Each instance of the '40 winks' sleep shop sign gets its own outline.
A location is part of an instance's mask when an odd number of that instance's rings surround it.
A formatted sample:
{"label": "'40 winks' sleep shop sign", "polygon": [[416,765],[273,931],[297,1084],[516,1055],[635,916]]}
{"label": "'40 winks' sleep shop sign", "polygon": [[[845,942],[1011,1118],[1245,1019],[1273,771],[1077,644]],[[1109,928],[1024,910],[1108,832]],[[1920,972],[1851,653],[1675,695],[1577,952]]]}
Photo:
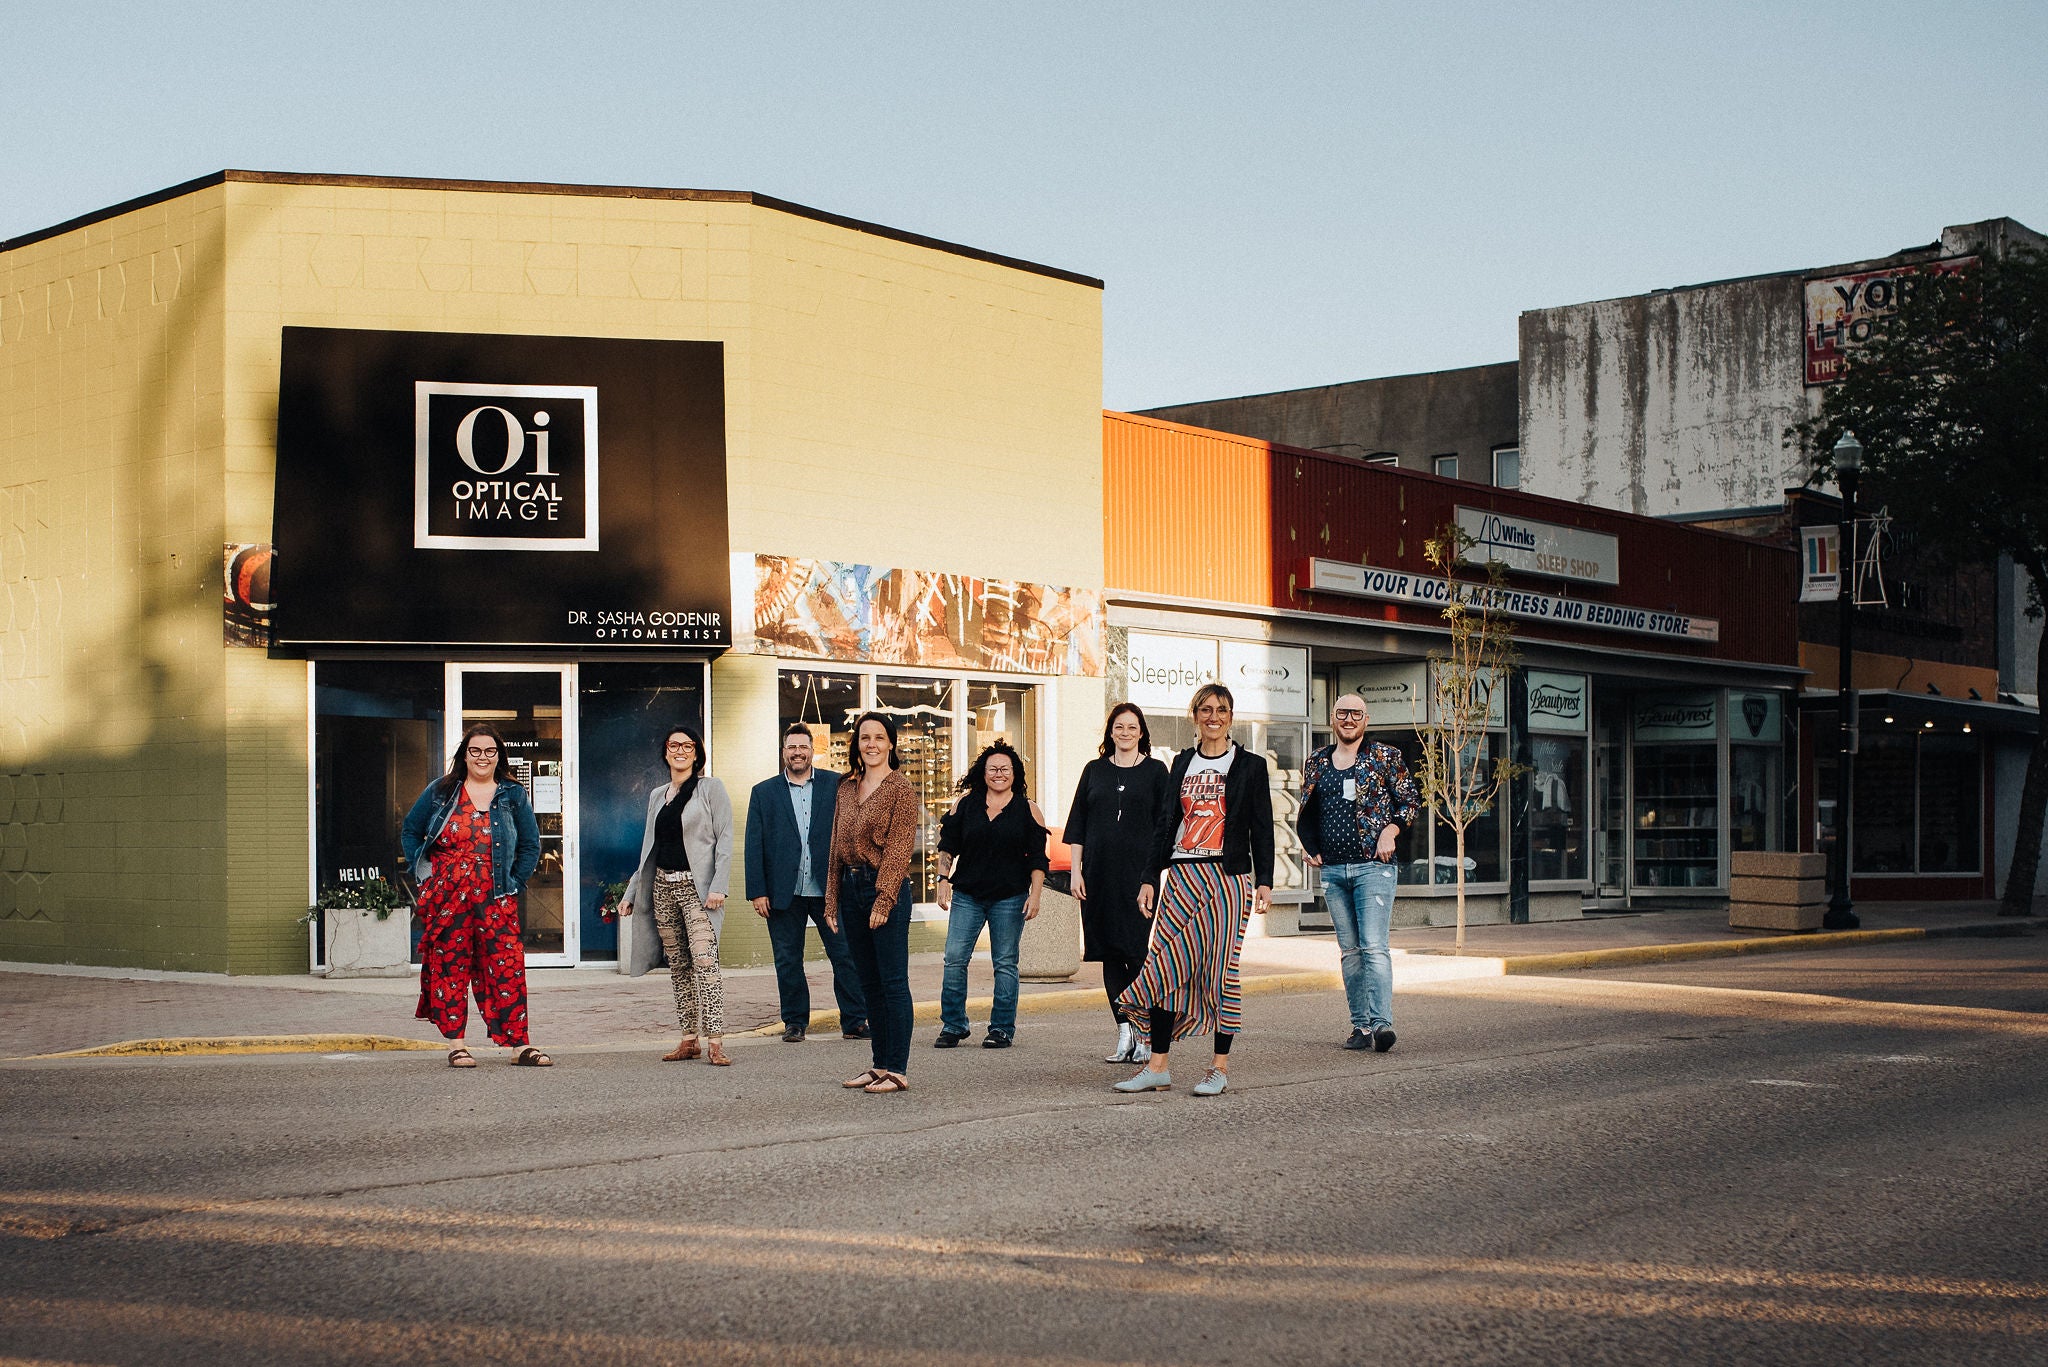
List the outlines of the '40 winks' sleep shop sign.
{"label": "'40 winks' sleep shop sign", "polygon": [[570,647],[602,654],[723,648],[731,643],[722,345],[709,342],[293,328],[283,330],[274,515],[274,649],[295,655],[317,647]]}

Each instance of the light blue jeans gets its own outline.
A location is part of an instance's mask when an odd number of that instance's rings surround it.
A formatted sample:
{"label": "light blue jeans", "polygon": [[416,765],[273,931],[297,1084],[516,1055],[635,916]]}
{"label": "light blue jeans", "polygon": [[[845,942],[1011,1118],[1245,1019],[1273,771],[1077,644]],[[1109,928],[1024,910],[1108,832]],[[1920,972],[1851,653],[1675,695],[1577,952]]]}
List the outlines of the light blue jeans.
{"label": "light blue jeans", "polygon": [[1389,937],[1399,869],[1391,861],[1335,865],[1325,864],[1321,870],[1322,888],[1340,946],[1342,973],[1352,1028],[1366,1031],[1391,1027],[1392,982]]}
{"label": "light blue jeans", "polygon": [[955,891],[949,910],[941,999],[941,1029],[957,1036],[969,1033],[966,1005],[968,964],[984,924],[989,932],[994,974],[993,1003],[988,1027],[991,1032],[1014,1034],[1019,985],[1019,951],[1027,894],[989,901]]}

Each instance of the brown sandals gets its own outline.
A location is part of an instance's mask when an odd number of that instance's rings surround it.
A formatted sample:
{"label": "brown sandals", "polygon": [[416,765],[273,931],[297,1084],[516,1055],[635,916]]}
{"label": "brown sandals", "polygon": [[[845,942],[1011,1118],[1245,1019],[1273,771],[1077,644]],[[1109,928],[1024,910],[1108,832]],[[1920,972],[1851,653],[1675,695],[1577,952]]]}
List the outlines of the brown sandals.
{"label": "brown sandals", "polygon": [[512,1066],[543,1067],[553,1067],[552,1059],[538,1048],[529,1045],[521,1048],[512,1060]]}
{"label": "brown sandals", "polygon": [[686,1061],[698,1058],[701,1053],[696,1037],[692,1036],[682,1040],[674,1050],[662,1056],[662,1061]]}
{"label": "brown sandals", "polygon": [[474,1068],[478,1066],[474,1057],[466,1047],[458,1046],[449,1051],[448,1058],[448,1066],[452,1068]]}
{"label": "brown sandals", "polygon": [[871,1094],[890,1094],[909,1091],[907,1079],[904,1075],[888,1071],[876,1070],[879,1075],[861,1090]]}
{"label": "brown sandals", "polygon": [[880,1080],[887,1075],[881,1070],[871,1068],[842,1083],[842,1087],[849,1089],[863,1089]]}

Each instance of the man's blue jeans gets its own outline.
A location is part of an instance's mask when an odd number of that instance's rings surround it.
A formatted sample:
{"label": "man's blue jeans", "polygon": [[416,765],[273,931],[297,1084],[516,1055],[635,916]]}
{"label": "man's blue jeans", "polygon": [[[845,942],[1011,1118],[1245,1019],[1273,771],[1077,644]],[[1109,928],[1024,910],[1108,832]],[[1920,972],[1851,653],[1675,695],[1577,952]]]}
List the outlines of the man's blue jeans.
{"label": "man's blue jeans", "polygon": [[1321,883],[1340,947],[1342,972],[1352,1028],[1368,1031],[1391,1027],[1392,978],[1389,945],[1392,911],[1398,879],[1398,867],[1389,861],[1322,866]]}
{"label": "man's blue jeans", "polygon": [[1019,985],[1018,963],[1027,894],[991,901],[956,891],[951,898],[941,995],[941,1026],[945,1032],[962,1036],[970,1031],[965,1007],[969,961],[984,923],[988,927],[994,972],[993,1003],[988,1027],[991,1032],[1014,1034]]}

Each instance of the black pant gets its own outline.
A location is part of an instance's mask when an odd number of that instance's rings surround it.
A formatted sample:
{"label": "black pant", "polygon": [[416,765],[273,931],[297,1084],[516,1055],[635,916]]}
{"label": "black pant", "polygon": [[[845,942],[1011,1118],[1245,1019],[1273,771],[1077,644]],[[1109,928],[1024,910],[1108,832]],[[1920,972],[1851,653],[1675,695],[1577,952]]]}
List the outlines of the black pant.
{"label": "black pant", "polygon": [[849,953],[843,933],[828,928],[823,921],[823,897],[794,896],[787,908],[771,909],[766,919],[777,979],[781,1019],[786,1027],[809,1028],[811,1013],[810,991],[804,964],[805,932],[808,923],[815,923],[833,972],[833,987],[843,1030],[866,1025],[867,1010],[858,972]]}
{"label": "black pant", "polygon": [[[1104,987],[1114,1019],[1121,1023],[1127,1018],[1116,1004],[1119,997],[1135,980],[1142,968],[1144,959],[1143,953],[1134,959],[1126,957],[1114,949],[1102,949],[1101,963]],[[1143,1023],[1132,1020],[1134,1025]]]}
{"label": "black pant", "polygon": [[[1155,1054],[1169,1054],[1177,1019],[1174,1012],[1161,1008],[1152,1008],[1149,1013],[1150,1046]],[[1215,1054],[1227,1057],[1234,1042],[1234,1034],[1219,1032],[1214,1035]]]}
{"label": "black pant", "polygon": [[915,1014],[908,977],[908,933],[911,916],[911,891],[907,878],[900,886],[894,907],[882,928],[870,929],[869,918],[877,893],[873,870],[857,865],[842,871],[838,907],[839,920],[869,1008],[873,1067],[900,1074],[906,1073]]}

